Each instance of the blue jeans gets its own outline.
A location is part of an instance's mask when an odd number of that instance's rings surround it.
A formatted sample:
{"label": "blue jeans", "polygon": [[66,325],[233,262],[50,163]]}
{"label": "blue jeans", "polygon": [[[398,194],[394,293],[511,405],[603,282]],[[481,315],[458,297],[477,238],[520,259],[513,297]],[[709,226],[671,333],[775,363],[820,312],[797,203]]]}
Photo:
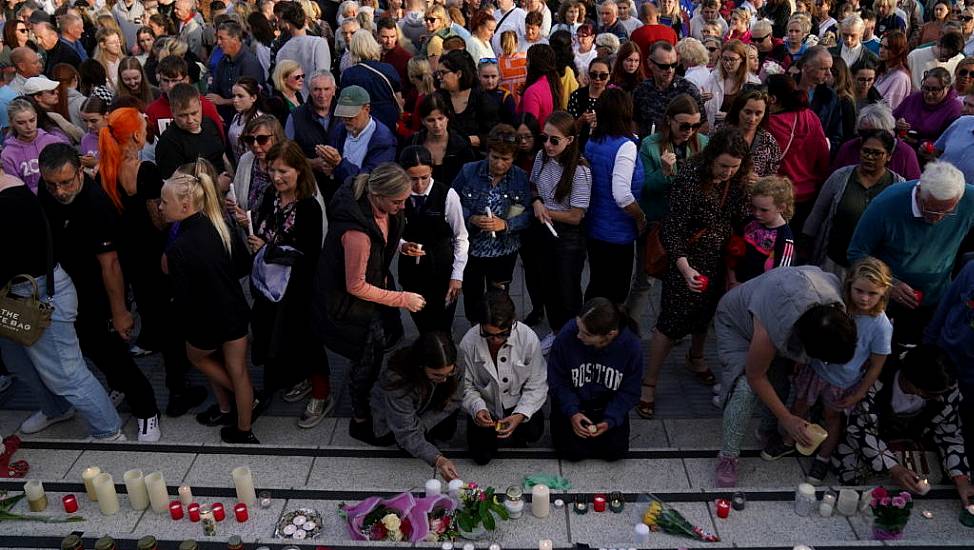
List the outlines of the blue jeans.
{"label": "blue jeans", "polygon": [[[63,414],[73,405],[90,425],[90,435],[95,438],[110,437],[121,430],[121,420],[104,388],[91,372],[82,356],[74,325],[77,315],[77,296],[74,285],[65,271],[58,266],[54,271],[55,286],[54,309],[51,324],[36,343],[29,347],[22,346],[9,340],[0,338],[0,351],[9,370],[30,387],[41,404],[42,411],[49,417]],[[12,286],[12,295],[27,296],[32,292],[32,286],[27,281]],[[45,284],[46,277],[41,277],[37,279],[42,300],[48,300]]]}

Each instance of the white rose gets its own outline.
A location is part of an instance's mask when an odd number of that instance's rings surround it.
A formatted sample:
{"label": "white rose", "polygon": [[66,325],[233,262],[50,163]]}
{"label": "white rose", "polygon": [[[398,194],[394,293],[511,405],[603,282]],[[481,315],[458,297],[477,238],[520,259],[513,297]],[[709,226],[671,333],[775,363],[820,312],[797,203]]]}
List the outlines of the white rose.
{"label": "white rose", "polygon": [[398,532],[400,528],[401,524],[401,520],[394,514],[390,513],[385,516],[381,519],[382,524],[388,531],[393,532]]}

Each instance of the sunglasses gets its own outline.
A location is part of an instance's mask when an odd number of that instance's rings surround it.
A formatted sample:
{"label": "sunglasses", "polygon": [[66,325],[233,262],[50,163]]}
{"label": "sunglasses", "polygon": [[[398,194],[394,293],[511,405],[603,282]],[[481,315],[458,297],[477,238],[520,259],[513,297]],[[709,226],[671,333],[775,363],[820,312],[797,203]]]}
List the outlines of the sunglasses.
{"label": "sunglasses", "polygon": [[498,64],[498,59],[496,58],[482,58],[479,60],[479,64],[494,64],[494,65]]}
{"label": "sunglasses", "polygon": [[695,124],[685,123],[679,123],[678,127],[680,131],[691,131],[689,130],[697,131],[703,126],[703,122],[693,123]]}
{"label": "sunglasses", "polygon": [[296,80],[302,80],[306,77],[305,76],[304,74],[295,74],[290,76]]}
{"label": "sunglasses", "polygon": [[266,145],[273,136],[265,134],[263,135],[245,135],[240,138],[246,145],[250,146],[254,145],[255,142],[261,146]]}
{"label": "sunglasses", "polygon": [[959,17],[962,21],[966,22],[970,22],[974,20],[974,16],[970,15],[963,15]]}
{"label": "sunglasses", "polygon": [[594,72],[589,72],[589,75],[592,80],[598,80],[600,81],[609,79],[610,74],[607,72],[598,72],[592,71]]}
{"label": "sunglasses", "polygon": [[[658,62],[652,59],[649,60],[661,70],[674,70],[678,67],[679,63],[670,63],[670,64]],[[713,51],[719,48],[714,48],[714,49],[710,51]]]}
{"label": "sunglasses", "polygon": [[432,24],[436,22],[439,19],[436,17],[426,17],[425,20],[425,22]]}
{"label": "sunglasses", "polygon": [[542,133],[539,137],[539,141],[543,144],[549,142],[554,146],[559,146],[563,140],[565,140],[568,138],[556,136],[552,136]]}
{"label": "sunglasses", "polygon": [[491,339],[506,340],[512,335],[513,326],[499,332],[495,333],[489,333],[484,330],[482,325],[480,329],[480,334],[483,338],[487,339]]}
{"label": "sunglasses", "polygon": [[[714,52],[719,50],[719,48],[715,46],[705,48],[710,52]],[[659,65],[658,63],[657,65]]]}
{"label": "sunglasses", "polygon": [[964,78],[971,76],[974,76],[974,70],[963,69],[959,69],[958,71],[957,69],[957,77]]}
{"label": "sunglasses", "polygon": [[751,37],[752,43],[758,43],[763,42],[768,39],[771,35],[769,34],[767,35],[762,36],[764,37],[755,37],[753,36]]}

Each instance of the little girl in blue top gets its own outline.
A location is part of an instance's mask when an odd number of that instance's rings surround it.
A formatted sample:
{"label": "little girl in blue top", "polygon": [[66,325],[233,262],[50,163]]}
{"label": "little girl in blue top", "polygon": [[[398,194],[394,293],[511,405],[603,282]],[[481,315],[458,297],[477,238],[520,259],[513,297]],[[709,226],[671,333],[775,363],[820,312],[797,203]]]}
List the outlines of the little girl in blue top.
{"label": "little girl in blue top", "polygon": [[[847,310],[855,320],[858,334],[856,350],[852,360],[844,364],[824,363],[814,360],[801,368],[794,380],[796,398],[792,408],[792,413],[803,418],[818,401],[822,400],[825,429],[829,434],[819,448],[807,477],[807,482],[818,485],[827,477],[830,457],[844,434],[844,412],[850,410],[865,397],[868,390],[878,378],[891,351],[892,326],[885,312],[893,282],[890,268],[878,259],[867,257],[853,265],[844,282],[843,295]],[[794,452],[794,441],[772,442],[760,455],[766,460],[775,460]]]}

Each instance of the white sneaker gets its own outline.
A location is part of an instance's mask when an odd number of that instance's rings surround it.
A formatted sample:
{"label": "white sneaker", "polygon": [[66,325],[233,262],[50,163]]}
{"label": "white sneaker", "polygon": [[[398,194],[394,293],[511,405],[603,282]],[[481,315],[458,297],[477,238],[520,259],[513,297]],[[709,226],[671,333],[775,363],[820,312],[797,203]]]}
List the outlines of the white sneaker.
{"label": "white sneaker", "polygon": [[329,413],[333,407],[333,401],[330,399],[315,399],[313,398],[309,400],[305,410],[299,420],[297,424],[299,428],[310,429],[320,424]]}
{"label": "white sneaker", "polygon": [[121,404],[125,398],[125,395],[121,392],[112,389],[109,393],[109,397],[112,402],[114,408],[118,408]]}
{"label": "white sneaker", "polygon": [[550,333],[542,339],[540,343],[541,349],[543,355],[548,355],[552,347],[555,340],[555,333]]}
{"label": "white sneaker", "polygon": [[123,442],[128,441],[124,433],[120,430],[114,434],[110,436],[100,438],[94,437],[89,437],[86,442],[108,443],[119,442]]}
{"label": "white sneaker", "polygon": [[159,415],[148,418],[137,418],[138,430],[138,441],[143,442],[155,442],[159,441],[161,437],[160,422]]}
{"label": "white sneaker", "polygon": [[0,393],[4,392],[12,386],[13,382],[13,377],[9,375],[0,375]]}
{"label": "white sneaker", "polygon": [[20,427],[20,432],[26,434],[31,434],[41,432],[52,425],[72,419],[75,414],[75,410],[72,406],[67,412],[62,415],[53,417],[48,417],[41,411],[37,411],[25,420]]}

